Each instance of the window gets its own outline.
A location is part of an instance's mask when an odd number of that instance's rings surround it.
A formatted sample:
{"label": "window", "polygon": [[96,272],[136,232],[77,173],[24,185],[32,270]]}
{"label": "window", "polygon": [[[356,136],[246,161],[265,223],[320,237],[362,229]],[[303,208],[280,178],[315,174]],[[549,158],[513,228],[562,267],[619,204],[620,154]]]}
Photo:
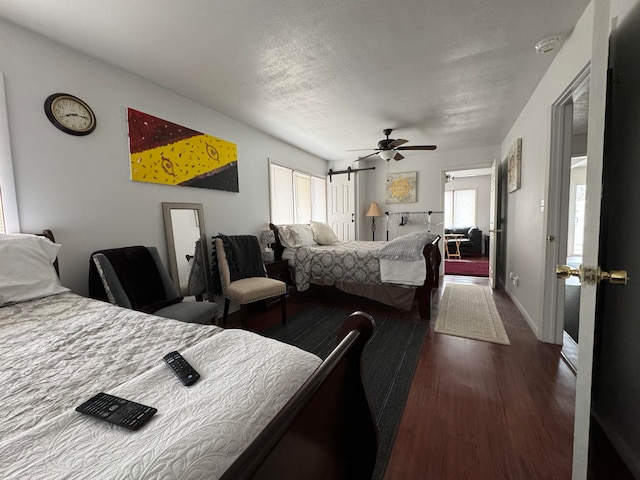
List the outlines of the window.
{"label": "window", "polygon": [[271,162],[270,170],[271,222],[275,224],[307,223],[311,220],[326,222],[326,179],[276,164]]}
{"label": "window", "polygon": [[476,189],[468,189],[466,190],[451,190],[445,191],[445,228],[468,227],[476,225]]}

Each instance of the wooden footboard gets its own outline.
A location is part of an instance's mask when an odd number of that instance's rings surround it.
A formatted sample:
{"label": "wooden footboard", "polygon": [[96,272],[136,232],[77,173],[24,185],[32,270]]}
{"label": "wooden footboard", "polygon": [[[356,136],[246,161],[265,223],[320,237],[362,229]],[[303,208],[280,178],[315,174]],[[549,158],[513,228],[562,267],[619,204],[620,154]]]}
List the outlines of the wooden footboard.
{"label": "wooden footboard", "polygon": [[320,479],[370,479],[374,468],[377,450],[377,435],[375,425],[367,400],[361,377],[361,357],[363,349],[374,328],[373,318],[364,312],[355,312],[347,318],[338,335],[338,345],[294,396],[222,476],[223,480],[284,478],[309,480]]}
{"label": "wooden footboard", "polygon": [[424,285],[417,289],[415,297],[418,302],[420,317],[426,319],[431,319],[431,294],[433,289],[439,287],[439,276],[441,260],[442,256],[439,247],[440,236],[437,236],[434,240],[426,245],[423,251],[426,263],[427,271]]}

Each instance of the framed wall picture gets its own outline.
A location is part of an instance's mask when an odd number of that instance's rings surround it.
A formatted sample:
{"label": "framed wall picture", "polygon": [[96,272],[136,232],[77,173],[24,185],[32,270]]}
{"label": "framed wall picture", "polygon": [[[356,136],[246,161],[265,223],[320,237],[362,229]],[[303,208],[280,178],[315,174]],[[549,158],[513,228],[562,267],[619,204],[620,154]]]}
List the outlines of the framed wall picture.
{"label": "framed wall picture", "polygon": [[386,195],[386,203],[412,203],[416,202],[416,176],[417,176],[416,172],[405,172],[403,173],[387,174]]}
{"label": "framed wall picture", "polygon": [[508,155],[508,189],[509,193],[516,191],[521,187],[521,171],[522,149],[522,139],[518,138],[514,143],[510,149]]}

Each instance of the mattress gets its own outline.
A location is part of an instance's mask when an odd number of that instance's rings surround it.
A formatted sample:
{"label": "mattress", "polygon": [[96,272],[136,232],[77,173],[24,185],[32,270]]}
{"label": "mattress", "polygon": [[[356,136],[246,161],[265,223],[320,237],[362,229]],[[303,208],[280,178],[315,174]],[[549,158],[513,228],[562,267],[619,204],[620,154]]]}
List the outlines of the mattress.
{"label": "mattress", "polygon": [[[0,308],[0,340],[3,346],[2,390],[0,394],[1,440],[0,479],[47,478],[176,478],[185,479],[218,478],[321,363],[318,357],[288,345],[241,330],[224,330],[219,327],[185,323],[124,309],[68,293]],[[134,432],[75,412],[75,406],[102,391],[158,408],[158,413],[140,430]],[[162,355],[176,349],[201,373],[201,379],[191,387],[184,387],[163,362]]]}

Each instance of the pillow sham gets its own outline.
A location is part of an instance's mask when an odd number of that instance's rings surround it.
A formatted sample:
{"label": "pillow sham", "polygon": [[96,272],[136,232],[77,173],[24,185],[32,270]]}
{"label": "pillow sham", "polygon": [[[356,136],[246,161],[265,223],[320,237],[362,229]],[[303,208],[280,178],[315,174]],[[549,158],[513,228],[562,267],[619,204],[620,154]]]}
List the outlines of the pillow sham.
{"label": "pillow sham", "polygon": [[278,225],[278,231],[280,240],[284,247],[295,248],[303,246],[308,246],[317,245],[313,238],[313,234],[310,225],[304,224],[289,224],[287,225]]}
{"label": "pillow sham", "polygon": [[396,260],[414,261],[423,259],[424,257],[422,253],[425,245],[435,239],[437,235],[429,232],[415,232],[403,235],[387,243],[377,251],[372,254],[375,258],[380,258]]}
{"label": "pillow sham", "polygon": [[340,242],[339,240],[330,226],[324,223],[320,222],[311,221],[310,224],[313,235],[313,239],[317,244],[322,245],[334,245]]}
{"label": "pillow sham", "polygon": [[61,285],[52,263],[56,258],[61,245],[52,243],[46,238],[34,235],[22,234],[0,234],[0,276],[0,306],[47,296],[65,292],[70,290]]}

